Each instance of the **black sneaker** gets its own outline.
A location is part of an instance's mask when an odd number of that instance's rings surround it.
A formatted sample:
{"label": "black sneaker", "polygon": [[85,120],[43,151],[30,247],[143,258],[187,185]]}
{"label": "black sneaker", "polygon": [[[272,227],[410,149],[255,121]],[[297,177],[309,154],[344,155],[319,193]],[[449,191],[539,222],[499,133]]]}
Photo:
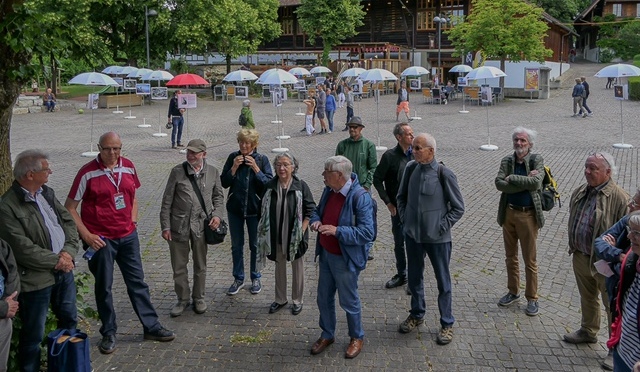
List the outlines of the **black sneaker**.
{"label": "black sneaker", "polygon": [[116,340],[115,335],[104,335],[98,345],[98,346],[100,353],[105,354],[109,354],[113,353],[116,347]]}
{"label": "black sneaker", "polygon": [[175,334],[171,331],[163,327],[162,327],[155,331],[145,332],[144,335],[144,339],[147,340],[165,342],[173,341],[175,338]]}
{"label": "black sneaker", "polygon": [[385,287],[389,289],[398,287],[403,285],[407,283],[407,281],[406,276],[402,276],[398,274],[397,274],[391,278],[387,283],[386,281]]}

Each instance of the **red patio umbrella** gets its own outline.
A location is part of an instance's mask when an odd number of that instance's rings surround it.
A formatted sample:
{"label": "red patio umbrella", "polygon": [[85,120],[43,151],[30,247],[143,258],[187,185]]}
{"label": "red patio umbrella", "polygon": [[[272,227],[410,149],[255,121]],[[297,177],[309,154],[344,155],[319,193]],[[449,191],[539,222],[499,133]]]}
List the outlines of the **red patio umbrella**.
{"label": "red patio umbrella", "polygon": [[166,86],[184,86],[205,85],[209,85],[210,83],[198,75],[194,74],[187,73],[181,74],[176,76],[172,79],[166,83]]}

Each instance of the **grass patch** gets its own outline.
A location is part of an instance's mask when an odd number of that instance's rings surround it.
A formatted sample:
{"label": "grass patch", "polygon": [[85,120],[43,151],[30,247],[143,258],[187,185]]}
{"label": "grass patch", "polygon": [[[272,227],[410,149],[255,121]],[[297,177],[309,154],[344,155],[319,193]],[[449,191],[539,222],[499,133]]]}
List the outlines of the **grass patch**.
{"label": "grass patch", "polygon": [[233,344],[256,344],[256,343],[260,344],[269,341],[272,334],[272,331],[263,330],[258,332],[256,336],[241,335],[237,333],[231,336],[230,341]]}
{"label": "grass patch", "polygon": [[[60,92],[57,96],[57,98],[62,99],[70,99],[78,97],[85,97],[91,93],[96,93],[102,91],[105,87],[96,86],[72,85],[69,85],[60,87]],[[112,92],[114,91],[110,90]]]}

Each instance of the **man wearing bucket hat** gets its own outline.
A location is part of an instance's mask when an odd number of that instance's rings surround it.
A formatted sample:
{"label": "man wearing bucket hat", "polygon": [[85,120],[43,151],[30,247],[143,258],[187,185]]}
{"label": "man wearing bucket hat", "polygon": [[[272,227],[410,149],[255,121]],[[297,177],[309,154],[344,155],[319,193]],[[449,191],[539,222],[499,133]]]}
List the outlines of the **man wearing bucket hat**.
{"label": "man wearing bucket hat", "polygon": [[[207,310],[207,304],[203,294],[205,294],[207,246],[204,233],[204,221],[206,217],[211,217],[209,226],[215,230],[220,225],[222,218],[223,194],[219,173],[215,167],[206,162],[206,143],[200,139],[193,139],[187,145],[186,161],[177,165],[171,170],[162,199],[160,215],[161,235],[169,244],[175,290],[178,301],[169,314],[173,317],[180,316],[193,298],[193,309],[196,314],[202,314]],[[193,291],[189,289],[188,266],[190,249],[193,260]],[[190,178],[195,178],[195,183],[198,187],[206,208],[203,210]]]}

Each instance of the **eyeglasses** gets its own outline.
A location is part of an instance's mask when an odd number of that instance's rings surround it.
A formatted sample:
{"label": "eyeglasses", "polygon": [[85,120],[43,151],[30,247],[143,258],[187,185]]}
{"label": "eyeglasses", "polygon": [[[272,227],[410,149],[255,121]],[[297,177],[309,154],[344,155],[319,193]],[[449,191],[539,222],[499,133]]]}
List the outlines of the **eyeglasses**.
{"label": "eyeglasses", "polygon": [[414,146],[411,148],[415,151],[420,151],[424,149],[429,149],[429,148],[433,149],[433,147],[429,146],[423,146],[425,147],[418,146]]}
{"label": "eyeglasses", "polygon": [[121,147],[103,147],[99,145],[98,147],[99,147],[101,151],[111,152],[111,151],[115,152],[119,152],[121,149]]}
{"label": "eyeglasses", "polygon": [[603,154],[599,152],[595,152],[593,153],[592,153],[588,156],[594,156],[595,158],[599,158],[603,159],[609,168],[611,168],[611,164],[609,162]]}
{"label": "eyeglasses", "polygon": [[640,231],[634,230],[631,229],[630,226],[627,226],[626,228],[628,236],[634,235],[638,236],[640,235]]}
{"label": "eyeglasses", "polygon": [[274,163],[275,168],[287,168],[291,166],[291,164],[283,163],[276,163],[275,165]]}

